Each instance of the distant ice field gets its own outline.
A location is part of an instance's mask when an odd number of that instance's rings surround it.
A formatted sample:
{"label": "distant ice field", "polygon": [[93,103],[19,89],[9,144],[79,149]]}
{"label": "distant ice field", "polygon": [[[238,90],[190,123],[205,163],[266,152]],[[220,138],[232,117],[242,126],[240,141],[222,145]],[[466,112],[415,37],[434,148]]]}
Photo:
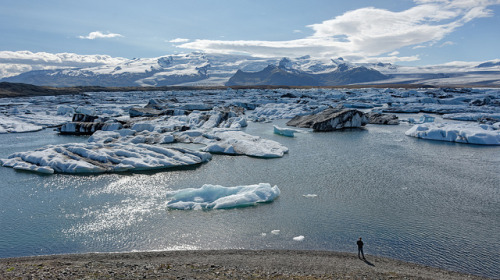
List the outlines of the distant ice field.
{"label": "distant ice field", "polygon": [[[0,167],[0,257],[69,253],[241,248],[246,249],[281,249],[356,251],[356,239],[363,237],[366,255],[378,255],[491,277],[500,276],[498,233],[500,229],[500,147],[425,140],[406,136],[405,132],[412,126],[405,124],[394,126],[368,125],[364,128],[327,133],[297,133],[294,138],[273,134],[274,125],[285,127],[286,120],[276,120],[269,123],[249,123],[243,132],[279,142],[290,150],[281,158],[265,159],[243,156],[214,155],[208,164],[151,172],[87,175],[43,175]],[[249,207],[219,210],[167,210],[167,192],[199,187],[208,184],[230,187],[266,183],[279,187],[280,195],[272,202]],[[88,137],[60,136],[49,128],[38,132],[0,134],[0,159],[13,153],[31,150],[50,144],[86,142]]]}

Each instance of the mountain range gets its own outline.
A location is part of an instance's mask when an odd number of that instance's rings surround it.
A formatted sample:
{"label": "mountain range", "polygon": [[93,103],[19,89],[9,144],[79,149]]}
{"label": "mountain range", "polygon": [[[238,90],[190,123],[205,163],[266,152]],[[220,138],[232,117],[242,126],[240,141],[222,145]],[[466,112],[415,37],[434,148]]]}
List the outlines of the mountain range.
{"label": "mountain range", "polygon": [[280,86],[278,85],[297,86],[330,86],[345,85],[383,80],[389,78],[376,70],[367,68],[363,66],[353,67],[345,63],[338,64],[334,71],[319,73],[311,73],[299,70],[293,67],[292,61],[284,57],[280,62],[278,66],[270,65],[258,72],[246,72],[239,70],[230,78],[226,84],[228,86],[234,86],[269,85]]}
{"label": "mountain range", "polygon": [[187,54],[178,54],[153,58],[140,58],[121,61],[117,63],[86,67],[28,71],[15,76],[3,78],[0,82],[23,83],[44,86],[62,87],[85,86],[119,87],[142,86],[239,86],[263,85],[284,86],[330,86],[360,84],[418,84],[441,85],[487,85],[500,86],[500,62],[496,61],[483,62],[476,65],[443,65],[423,67],[400,66],[388,63],[376,63],[354,64],[341,58],[321,60],[306,56],[295,58],[263,58],[240,55],[210,54],[195,52]]}

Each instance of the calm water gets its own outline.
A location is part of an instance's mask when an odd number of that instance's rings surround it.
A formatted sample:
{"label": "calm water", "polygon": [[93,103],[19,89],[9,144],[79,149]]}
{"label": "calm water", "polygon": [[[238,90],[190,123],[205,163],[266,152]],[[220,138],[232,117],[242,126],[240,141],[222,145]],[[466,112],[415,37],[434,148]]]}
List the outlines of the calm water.
{"label": "calm water", "polygon": [[[272,134],[272,124],[251,124],[246,132],[281,142],[291,150],[284,158],[267,160],[240,156],[235,157],[216,155],[211,162],[194,168],[135,174],[111,174],[86,176],[54,175],[44,176],[0,167],[0,257],[66,253],[193,249],[262,248],[356,251],[355,242],[360,235],[365,242],[365,253],[383,256],[492,277],[500,277],[500,192],[500,147],[486,147],[422,140],[405,136],[408,126],[368,126],[364,129],[330,133],[303,133],[292,139]],[[272,203],[249,208],[209,211],[166,211],[165,194],[168,190],[200,186],[206,183],[228,186],[260,183],[265,182],[278,185],[282,193],[279,199]],[[87,141],[82,137],[58,136],[51,130],[36,133],[0,135],[0,157],[5,157],[15,151],[27,151],[46,144]],[[298,235],[306,236],[302,242],[292,241]],[[281,230],[278,235],[271,234],[271,230]],[[317,197],[303,197],[314,193]]]}

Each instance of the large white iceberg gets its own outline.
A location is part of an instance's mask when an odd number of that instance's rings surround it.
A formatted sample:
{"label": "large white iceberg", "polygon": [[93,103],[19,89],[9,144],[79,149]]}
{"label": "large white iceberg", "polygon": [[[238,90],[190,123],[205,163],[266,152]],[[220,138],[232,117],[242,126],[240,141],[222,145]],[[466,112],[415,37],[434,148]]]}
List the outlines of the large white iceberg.
{"label": "large white iceberg", "polygon": [[411,128],[405,133],[407,136],[411,136],[426,139],[446,141],[472,144],[489,145],[500,145],[500,130],[494,125],[471,123],[425,123],[416,125]]}
{"label": "large white iceberg", "polygon": [[226,187],[218,185],[205,184],[200,188],[190,188],[167,192],[166,196],[169,201],[167,203],[167,208],[173,209],[188,210],[217,209],[223,209],[241,207],[252,206],[261,203],[272,202],[280,195],[280,191],[277,186],[271,187],[270,183],[258,183],[260,184],[231,187]]}
{"label": "large white iceberg", "polygon": [[244,155],[265,158],[272,158],[281,157],[288,152],[288,148],[275,141],[270,140],[248,134],[241,131],[237,131],[225,129],[219,129],[215,131],[207,132],[200,130],[191,130],[173,133],[167,132],[163,133],[144,131],[138,132],[131,129],[122,129],[114,131],[97,131],[87,140],[92,143],[105,144],[120,143],[141,144],[139,143],[150,144],[165,144],[174,142],[203,144],[207,146],[202,151],[214,153],[234,155]]}
{"label": "large white iceberg", "polygon": [[93,173],[116,172],[160,169],[198,164],[206,162],[211,159],[211,155],[207,153],[178,148],[165,148],[158,146],[143,144],[129,144],[71,143],[72,144],[54,145],[50,145],[33,151],[13,153],[6,159],[0,159],[0,164],[5,167],[43,173]]}

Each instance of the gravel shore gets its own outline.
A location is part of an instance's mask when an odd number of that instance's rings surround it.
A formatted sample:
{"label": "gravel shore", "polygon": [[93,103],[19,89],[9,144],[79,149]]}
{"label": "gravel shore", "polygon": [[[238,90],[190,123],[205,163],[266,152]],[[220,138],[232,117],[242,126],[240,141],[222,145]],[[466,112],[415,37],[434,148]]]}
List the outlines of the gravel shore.
{"label": "gravel shore", "polygon": [[219,250],[215,251],[175,251],[153,252],[115,253],[99,253],[43,256],[0,259],[0,279],[486,279],[481,277],[458,273],[381,257],[367,256],[367,261],[359,260],[356,254],[320,251],[258,250]]}

